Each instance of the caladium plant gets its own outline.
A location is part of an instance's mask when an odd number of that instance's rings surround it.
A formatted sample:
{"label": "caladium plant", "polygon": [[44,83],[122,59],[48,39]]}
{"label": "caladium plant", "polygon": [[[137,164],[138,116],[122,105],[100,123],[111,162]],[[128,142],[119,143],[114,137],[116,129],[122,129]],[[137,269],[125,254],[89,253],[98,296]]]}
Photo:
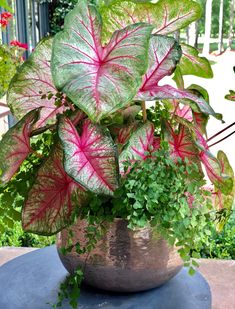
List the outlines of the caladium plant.
{"label": "caladium plant", "polygon": [[[210,64],[207,59],[200,57],[196,49],[187,45],[181,45],[172,36],[173,32],[181,29],[200,17],[201,9],[197,2],[192,0],[160,0],[155,3],[146,3],[134,1],[98,1],[97,5],[91,3],[87,0],[81,0],[65,19],[64,29],[53,38],[47,38],[41,41],[13,78],[8,91],[7,101],[12,112],[19,121],[2,139],[0,146],[0,154],[2,159],[0,180],[3,185],[12,178],[28,155],[38,150],[31,149],[30,139],[48,130],[52,131],[54,138],[50,154],[44,158],[42,164],[38,169],[37,176],[27,195],[22,217],[24,230],[41,234],[53,234],[70,224],[74,217],[89,201],[89,195],[96,194],[112,198],[120,187],[123,178],[128,177],[128,171],[125,167],[126,161],[136,166],[136,162],[156,159],[155,153],[168,144],[169,154],[177,164],[178,160],[194,163],[198,165],[198,177],[203,179],[205,171],[214,187],[215,195],[224,199],[228,196],[225,204],[216,207],[230,207],[233,196],[233,173],[227,168],[228,162],[225,154],[216,157],[211,154],[206,138],[206,124],[210,116],[221,119],[221,114],[216,113],[210,105],[206,90],[196,84],[184,90],[183,76],[188,74],[208,78],[213,76]],[[158,123],[162,124],[157,127],[152,119],[148,119],[149,115],[145,101],[150,101],[157,106],[162,106],[169,111],[166,115],[162,113]],[[173,79],[176,83],[175,87],[163,83],[164,77],[174,75]],[[193,207],[191,199],[189,207]]]}

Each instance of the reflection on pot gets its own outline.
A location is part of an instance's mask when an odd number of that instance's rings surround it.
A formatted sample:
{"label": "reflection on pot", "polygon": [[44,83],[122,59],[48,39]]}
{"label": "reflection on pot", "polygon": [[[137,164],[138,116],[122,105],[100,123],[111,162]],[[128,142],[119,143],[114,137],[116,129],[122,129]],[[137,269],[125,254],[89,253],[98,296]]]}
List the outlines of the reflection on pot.
{"label": "reflection on pot", "polygon": [[[106,290],[122,292],[135,292],[150,289],[162,285],[178,273],[182,267],[183,263],[177,252],[176,248],[170,247],[166,241],[152,228],[144,228],[133,231],[127,228],[127,221],[116,218],[114,222],[106,224],[107,232],[97,243],[96,248],[88,254],[79,255],[73,250],[65,255],[61,254],[59,249],[66,246],[68,238],[68,232],[66,229],[58,234],[57,243],[58,252],[61,260],[66,269],[71,273],[78,267],[82,267],[84,271],[84,282],[89,285]],[[87,225],[86,220],[78,220],[76,224],[72,227],[73,235],[73,244],[79,242],[83,248],[86,243],[85,229]]]}

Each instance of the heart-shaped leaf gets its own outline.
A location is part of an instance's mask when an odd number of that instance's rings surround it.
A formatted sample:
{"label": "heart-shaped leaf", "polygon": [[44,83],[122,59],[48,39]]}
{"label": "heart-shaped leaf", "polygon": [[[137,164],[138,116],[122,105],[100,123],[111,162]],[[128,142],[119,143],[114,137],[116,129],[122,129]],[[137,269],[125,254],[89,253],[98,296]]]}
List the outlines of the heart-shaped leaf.
{"label": "heart-shaped leaf", "polygon": [[141,83],[142,76],[145,72],[147,68],[147,56],[150,34],[152,30],[152,26],[145,24],[139,24],[131,25],[121,30],[114,33],[109,43],[104,48],[101,44],[101,18],[94,5],[88,4],[85,0],[81,0],[71,12],[67,16],[65,20],[64,31],[56,35],[54,41],[52,59],[52,67],[53,77],[57,88],[66,93],[71,100],[89,116],[92,121],[96,122],[119,109],[125,107],[135,95]]}
{"label": "heart-shaped leaf", "polygon": [[83,122],[82,131],[80,135],[70,120],[66,118],[60,120],[58,133],[62,143],[64,151],[64,166],[68,175],[87,189],[98,194],[103,194],[112,195],[114,191],[118,186],[117,152],[114,144],[108,132],[93,124],[87,119]]}
{"label": "heart-shaped leaf", "polygon": [[221,119],[221,115],[216,113],[215,112],[204,98],[192,93],[198,89],[191,90],[177,89],[169,85],[159,86],[158,84],[161,79],[166,76],[172,74],[181,55],[181,51],[179,46],[177,42],[172,38],[161,36],[156,35],[151,38],[150,42],[149,53],[149,64],[147,72],[144,76],[142,84],[136,97],[136,99],[144,101],[149,101],[165,99],[187,99],[192,101],[196,103],[196,105],[200,111],[206,114],[212,115],[218,119]]}
{"label": "heart-shaped leaf", "polygon": [[140,93],[144,93],[149,92],[154,88],[163,77],[168,76],[172,74],[181,56],[181,50],[179,45],[174,38],[165,37],[165,36],[155,35],[151,37],[148,57],[149,61],[147,73],[144,76],[142,84],[139,90]]}
{"label": "heart-shaped leaf", "polygon": [[35,182],[29,192],[23,209],[22,222],[24,230],[39,234],[48,235],[55,234],[68,225],[71,221],[77,209],[85,203],[87,199],[87,194],[85,190],[71,179],[66,173],[63,168],[63,152],[60,145],[56,145],[48,158],[39,169]]}
{"label": "heart-shaped leaf", "polygon": [[23,161],[24,161],[31,151],[30,144],[30,135],[33,126],[37,120],[39,116],[39,110],[35,110],[30,112],[21,119],[16,125],[9,129],[2,139],[0,143],[0,159],[1,157],[0,164],[0,182],[5,183],[9,181],[12,177],[18,170]]}
{"label": "heart-shaped leaf", "polygon": [[231,101],[235,101],[235,91],[231,90],[229,90],[230,93],[225,96],[226,99]]}
{"label": "heart-shaped leaf", "polygon": [[183,44],[181,44],[182,52],[182,56],[180,61],[178,65],[180,69],[182,75],[193,75],[206,78],[212,78],[213,76],[213,72],[211,66],[209,62],[205,57],[201,57],[198,55],[199,53],[197,49],[189,45]]}
{"label": "heart-shaped leaf", "polygon": [[197,19],[201,16],[201,8],[199,4],[194,1],[188,0],[160,0],[155,3],[134,3],[137,1],[114,1],[109,4],[105,1],[102,2],[99,7],[104,23],[104,41],[108,38],[113,31],[124,27],[127,25],[138,22],[146,22],[154,25],[154,32],[165,35],[187,26],[193,21]]}
{"label": "heart-shaped leaf", "polygon": [[124,167],[123,163],[127,161],[130,162],[134,162],[137,160],[144,160],[148,157],[151,156],[151,152],[153,152],[159,149],[160,145],[160,139],[154,136],[154,126],[151,122],[147,122],[137,129],[131,136],[126,146],[120,155],[119,159],[120,169],[120,173],[123,174],[124,172]]}
{"label": "heart-shaped leaf", "polygon": [[173,129],[170,125],[169,123],[165,123],[164,129],[164,133],[165,133],[164,137],[168,142],[170,147],[171,155],[174,159],[180,158],[183,160],[187,159],[192,162],[199,163],[198,160],[198,156],[199,152],[196,146],[192,135],[189,129],[185,126],[181,124],[180,123],[178,131],[176,134]]}
{"label": "heart-shaped leaf", "polygon": [[41,41],[37,46],[27,61],[24,62],[12,80],[8,90],[7,101],[10,108],[15,117],[19,119],[32,110],[42,107],[40,118],[35,128],[41,127],[56,119],[56,114],[64,112],[64,107],[59,107],[55,106],[55,98],[48,99],[48,93],[55,94],[58,92],[55,87],[52,80],[50,65],[52,42],[52,38],[48,38]]}

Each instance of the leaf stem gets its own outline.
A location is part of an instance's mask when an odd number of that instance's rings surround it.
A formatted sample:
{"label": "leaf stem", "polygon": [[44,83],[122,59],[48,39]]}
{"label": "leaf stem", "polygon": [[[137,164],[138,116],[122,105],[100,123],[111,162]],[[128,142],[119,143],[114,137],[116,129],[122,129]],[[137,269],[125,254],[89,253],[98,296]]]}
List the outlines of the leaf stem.
{"label": "leaf stem", "polygon": [[42,159],[40,158],[44,158],[44,156],[36,151],[35,152],[32,148],[31,151],[36,157]]}
{"label": "leaf stem", "polygon": [[235,133],[235,131],[233,131],[233,132],[229,134],[223,138],[216,142],[208,146],[211,147],[221,142],[229,137]]}
{"label": "leaf stem", "polygon": [[142,100],[141,105],[143,116],[143,121],[146,122],[147,120],[147,119],[146,104],[144,100],[143,102]]}
{"label": "leaf stem", "polygon": [[170,122],[172,123],[173,120],[175,116],[177,110],[179,106],[180,102],[174,99],[173,100],[173,101],[175,105],[174,112],[173,110],[172,116]]}
{"label": "leaf stem", "polygon": [[[235,122],[231,124],[225,128],[215,134],[209,138],[208,137],[207,142],[211,141],[213,139],[225,131],[231,127],[235,125]],[[230,136],[231,135],[233,134],[231,134],[226,137],[226,138]]]}

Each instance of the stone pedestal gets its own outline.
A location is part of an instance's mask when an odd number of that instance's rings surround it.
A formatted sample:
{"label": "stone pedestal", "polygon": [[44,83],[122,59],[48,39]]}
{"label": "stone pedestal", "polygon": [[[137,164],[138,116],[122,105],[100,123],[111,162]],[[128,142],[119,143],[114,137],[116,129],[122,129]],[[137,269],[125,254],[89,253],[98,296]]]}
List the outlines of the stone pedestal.
{"label": "stone pedestal", "polygon": [[[28,253],[14,259],[0,267],[0,309],[44,309],[51,308],[50,303],[56,303],[59,284],[64,280],[68,273],[61,264],[55,247],[51,246]],[[167,283],[159,288],[151,290],[145,292],[125,294],[113,293],[97,290],[87,287],[82,288],[81,296],[79,302],[79,309],[93,309],[97,308],[114,309],[176,309],[211,309],[211,295],[209,286],[199,272],[192,276],[188,276],[187,269],[183,269],[180,273]],[[64,302],[62,308],[65,309],[70,308],[67,302]]]}

